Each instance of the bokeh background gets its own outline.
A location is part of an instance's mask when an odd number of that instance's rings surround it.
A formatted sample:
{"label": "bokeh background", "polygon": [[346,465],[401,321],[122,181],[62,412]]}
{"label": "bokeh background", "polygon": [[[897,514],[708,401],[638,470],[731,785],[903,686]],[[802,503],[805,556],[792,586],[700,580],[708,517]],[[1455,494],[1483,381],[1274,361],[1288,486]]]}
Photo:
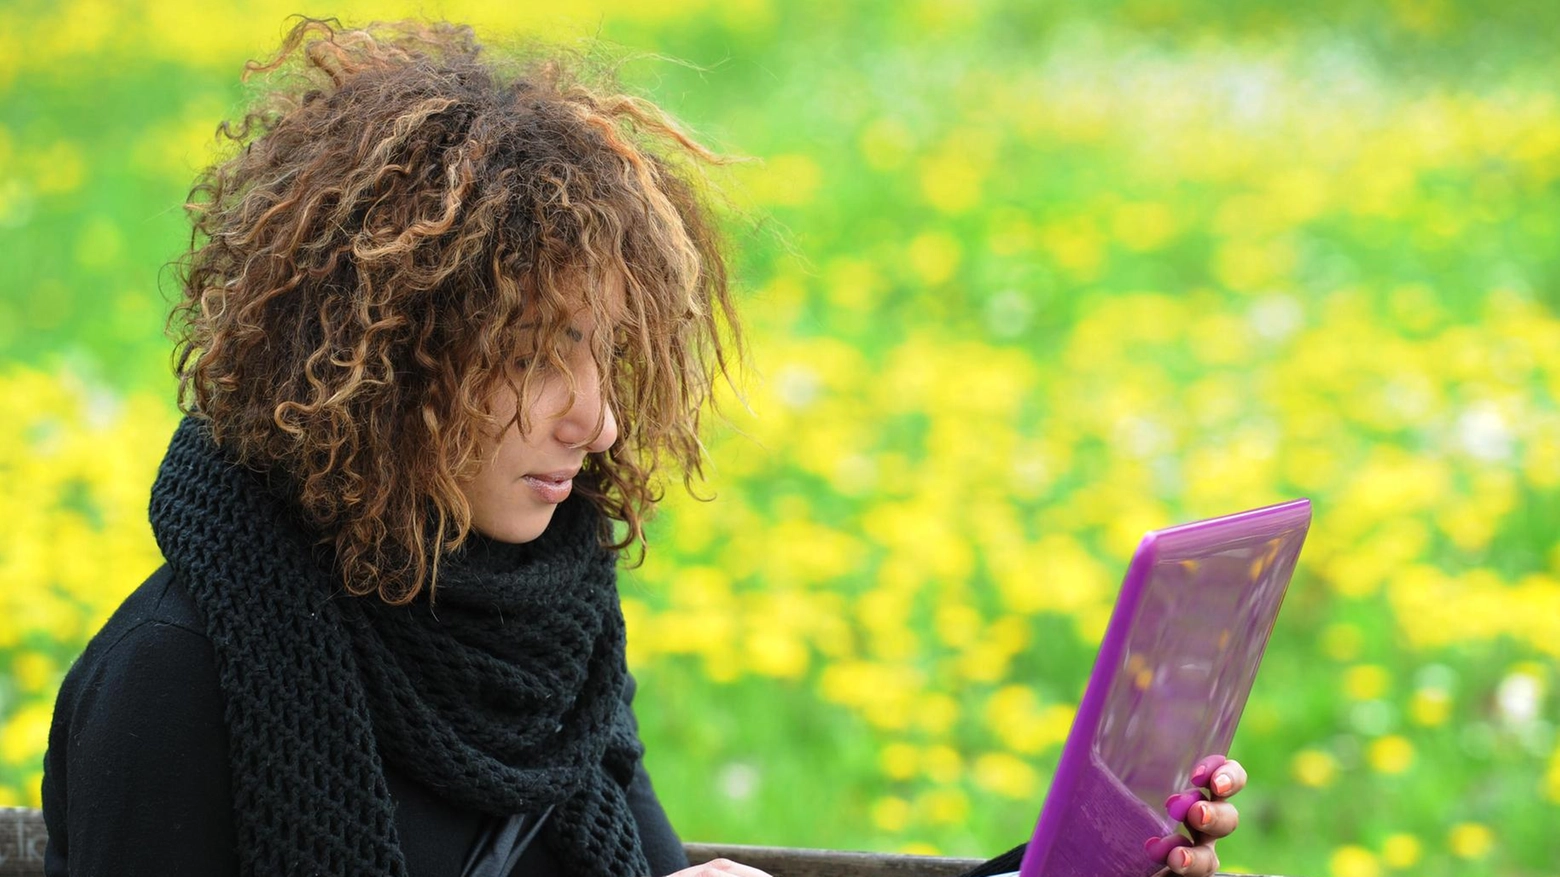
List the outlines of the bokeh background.
{"label": "bokeh background", "polygon": [[1560,52],[1560,13],[1552,2],[1189,0],[798,2],[318,4],[7,0],[0,16],[0,804],[34,805],[54,693],[64,670],[121,598],[160,563],[145,518],[147,490],[176,418],[163,320],[171,290],[165,265],[188,241],[181,203],[218,122],[241,109],[240,63],[271,52],[292,11],[363,19],[421,12],[474,22],[492,43],[525,31],[649,56],[625,65],[623,76],[721,149],[758,158],[725,174],[753,361],[741,407],[710,441],[712,503],[670,493],[645,564],[623,582],[649,766],[685,839],[993,856],[1031,829],[1129,554],[1145,529],[1306,495],[1316,502],[1315,524],[1234,748],[1253,774],[1238,835],[1220,847],[1232,870],[1340,876],[1560,873],[1560,755],[1555,732],[1560,627]]}

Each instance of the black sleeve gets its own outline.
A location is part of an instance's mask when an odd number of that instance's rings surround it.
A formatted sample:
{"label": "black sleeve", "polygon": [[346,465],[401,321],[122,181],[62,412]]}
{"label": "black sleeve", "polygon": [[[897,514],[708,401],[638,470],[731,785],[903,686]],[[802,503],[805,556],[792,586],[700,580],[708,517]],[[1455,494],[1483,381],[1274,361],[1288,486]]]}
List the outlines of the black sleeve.
{"label": "black sleeve", "polygon": [[218,877],[237,874],[226,730],[212,647],[203,636],[177,625],[147,620],[130,627],[117,641],[84,654],[64,680],[56,704],[45,761],[43,807],[49,838],[45,858],[46,877],[81,877],[185,874]]}
{"label": "black sleeve", "polygon": [[637,768],[634,780],[628,791],[629,802],[639,828],[644,853],[651,866],[653,877],[660,877],[688,867],[689,863],[681,842],[656,796],[649,776],[641,762]]}
{"label": "black sleeve", "polygon": [[[643,850],[650,865],[653,877],[661,877],[689,866],[681,841],[671,824],[655,793],[642,759],[637,765],[634,779],[628,789],[628,800],[638,827]],[[629,704],[632,717],[632,702],[637,685],[630,675],[623,699]],[[638,728],[636,719],[634,723],[636,735]]]}

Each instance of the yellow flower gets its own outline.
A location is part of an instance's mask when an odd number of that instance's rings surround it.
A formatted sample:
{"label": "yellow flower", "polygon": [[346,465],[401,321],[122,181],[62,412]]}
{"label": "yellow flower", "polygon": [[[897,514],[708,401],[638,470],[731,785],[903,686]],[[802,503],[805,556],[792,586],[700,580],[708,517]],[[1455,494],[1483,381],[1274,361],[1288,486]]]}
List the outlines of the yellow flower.
{"label": "yellow flower", "polygon": [[83,157],[81,149],[73,142],[65,140],[57,140],[47,148],[33,152],[32,160],[33,185],[38,192],[44,194],[60,194],[73,191],[83,186],[87,173],[87,163]]}
{"label": "yellow flower", "polygon": [[744,173],[745,180],[753,196],[761,203],[790,207],[803,206],[811,202],[820,186],[822,175],[818,165],[809,157],[802,154],[786,154],[769,158],[762,166],[754,165],[752,169]]}
{"label": "yellow flower", "polygon": [[952,277],[962,258],[962,248],[956,239],[946,233],[928,232],[917,236],[910,242],[907,253],[909,264],[923,283],[929,286],[941,284]]}
{"label": "yellow flower", "polygon": [[1372,664],[1362,664],[1348,668],[1343,675],[1343,690],[1346,696],[1353,700],[1361,701],[1378,699],[1385,694],[1389,683],[1389,676],[1384,667]]}
{"label": "yellow flower", "polygon": [[919,180],[922,193],[928,203],[941,212],[948,214],[965,213],[980,203],[984,172],[982,167],[965,151],[945,147],[942,151],[921,161]]}
{"label": "yellow flower", "polygon": [[36,702],[26,705],[15,711],[0,729],[0,763],[15,765],[30,764],[40,760],[47,747],[47,739],[52,717],[52,706],[46,702]]}
{"label": "yellow flower", "polygon": [[875,308],[886,286],[881,273],[873,262],[863,259],[840,257],[831,261],[825,271],[825,282],[831,302],[847,309],[868,312]]}
{"label": "yellow flower", "polygon": [[958,648],[970,646],[983,637],[983,620],[981,614],[971,606],[961,603],[945,603],[937,607],[934,617],[934,626],[941,640],[948,645]]}
{"label": "yellow flower", "polygon": [[868,165],[879,171],[893,171],[902,167],[914,148],[914,138],[909,129],[897,119],[885,117],[868,124],[862,131],[857,145]]}
{"label": "yellow flower", "polygon": [[1412,867],[1419,861],[1421,854],[1421,844],[1416,836],[1405,833],[1394,833],[1385,839],[1382,850],[1382,860],[1390,867],[1396,869],[1404,869]]}
{"label": "yellow flower", "polygon": [[1371,742],[1367,752],[1367,760],[1373,770],[1388,774],[1401,774],[1411,766],[1414,759],[1415,751],[1413,744],[1401,735],[1387,735]]}
{"label": "yellow flower", "polygon": [[925,748],[920,758],[926,777],[938,784],[949,784],[958,781],[964,770],[963,760],[959,753],[951,747],[941,744]]}
{"label": "yellow flower", "polygon": [[1494,845],[1494,835],[1490,828],[1480,823],[1465,822],[1454,825],[1448,837],[1448,845],[1452,853],[1460,858],[1467,859],[1482,858],[1490,852]]}
{"label": "yellow flower", "polygon": [[1003,752],[982,754],[974,764],[974,782],[981,788],[999,795],[1017,800],[1035,800],[1041,789],[1042,781],[1038,772],[1027,762],[1011,754]]}
{"label": "yellow flower", "polygon": [[1315,788],[1324,788],[1332,784],[1337,774],[1339,767],[1337,760],[1329,753],[1314,749],[1303,749],[1294,755],[1291,767],[1295,779],[1303,785]]}
{"label": "yellow flower", "polygon": [[1125,204],[1117,208],[1112,218],[1112,233],[1118,241],[1130,249],[1140,252],[1160,249],[1176,234],[1175,212],[1166,204],[1154,202],[1134,202]]}
{"label": "yellow flower", "polygon": [[1091,281],[1098,277],[1107,253],[1107,239],[1091,223],[1079,221],[1049,223],[1041,232],[1041,242],[1058,266],[1070,273],[1075,280],[1086,282]]}
{"label": "yellow flower", "polygon": [[908,802],[897,796],[886,796],[880,798],[872,804],[871,815],[874,825],[886,832],[896,833],[906,829],[912,812]]}
{"label": "yellow flower", "polygon": [[892,780],[909,780],[917,775],[919,768],[918,750],[914,746],[901,742],[894,742],[885,746],[880,754],[880,761],[884,774]]}
{"label": "yellow flower", "polygon": [[1378,877],[1381,870],[1377,857],[1370,850],[1354,845],[1345,845],[1335,849],[1329,861],[1329,869],[1332,877]]}
{"label": "yellow flower", "polygon": [[953,697],[940,693],[931,693],[921,697],[916,706],[915,725],[932,736],[939,736],[946,733],[959,718],[961,711],[960,705]]}
{"label": "yellow flower", "polygon": [[969,817],[970,805],[967,794],[957,788],[939,788],[925,791],[917,797],[914,810],[930,823],[940,825],[961,825],[967,823]]}
{"label": "yellow flower", "polygon": [[781,630],[759,628],[751,633],[746,641],[748,665],[756,674],[791,679],[801,678],[808,669],[810,656],[804,642],[797,636]]}
{"label": "yellow flower", "polygon": [[1560,803],[1560,745],[1557,746],[1550,758],[1548,769],[1544,781],[1545,796],[1551,803]]}
{"label": "yellow flower", "polygon": [[1219,280],[1231,290],[1250,292],[1259,290],[1286,276],[1293,270],[1296,260],[1295,248],[1282,239],[1263,243],[1240,241],[1227,242],[1218,248],[1214,257],[1214,271]]}
{"label": "yellow flower", "polygon": [[55,665],[47,656],[34,652],[23,652],[14,658],[11,665],[11,674],[19,689],[25,693],[34,694],[40,693],[53,682],[56,671]]}
{"label": "yellow flower", "polygon": [[1410,701],[1409,708],[1409,717],[1417,724],[1430,727],[1439,726],[1448,720],[1451,710],[1451,698],[1446,690],[1439,688],[1428,687],[1416,689]]}

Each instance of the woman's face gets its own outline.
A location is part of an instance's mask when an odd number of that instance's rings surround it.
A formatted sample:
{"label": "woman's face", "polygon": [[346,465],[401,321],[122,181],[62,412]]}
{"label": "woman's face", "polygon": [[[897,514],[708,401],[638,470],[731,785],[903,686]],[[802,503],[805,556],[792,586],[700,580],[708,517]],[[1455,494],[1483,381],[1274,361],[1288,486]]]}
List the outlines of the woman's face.
{"label": "woman's face", "polygon": [[[565,357],[574,373],[577,391],[570,407],[568,381],[561,373],[546,368],[534,377],[528,398],[520,399],[505,385],[491,399],[492,412],[502,424],[514,416],[517,404],[523,404],[530,417],[530,431],[522,435],[518,423],[511,424],[490,444],[488,461],[475,477],[460,486],[471,508],[473,528],[484,535],[503,542],[522,543],[538,538],[549,524],[556,506],[571,493],[573,476],[579,471],[588,453],[606,451],[618,439],[616,416],[602,397],[590,342],[596,332],[611,332],[611,326],[597,326],[589,310],[582,309],[572,318]],[[622,285],[619,277],[612,292],[621,301]],[[602,417],[602,430],[592,439],[599,413]]]}

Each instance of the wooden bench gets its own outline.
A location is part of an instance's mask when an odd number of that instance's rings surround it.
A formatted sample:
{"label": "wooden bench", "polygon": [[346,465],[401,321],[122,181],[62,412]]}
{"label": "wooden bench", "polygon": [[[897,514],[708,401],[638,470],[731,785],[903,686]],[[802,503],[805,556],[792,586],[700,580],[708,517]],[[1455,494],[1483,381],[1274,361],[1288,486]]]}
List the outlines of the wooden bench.
{"label": "wooden bench", "polygon": [[[689,860],[696,863],[718,858],[726,858],[750,865],[777,877],[954,877],[980,864],[982,860],[946,857],[695,843],[685,844]],[[0,808],[0,877],[43,877],[43,857],[47,835],[40,811],[26,808]]]}
{"label": "wooden bench", "polygon": [[[779,877],[943,877],[953,877],[979,864],[980,860],[943,857],[918,856],[690,843],[685,846],[691,862],[701,862],[722,857],[742,862]],[[43,858],[47,835],[40,810],[25,808],[0,808],[0,877],[43,877]]]}

